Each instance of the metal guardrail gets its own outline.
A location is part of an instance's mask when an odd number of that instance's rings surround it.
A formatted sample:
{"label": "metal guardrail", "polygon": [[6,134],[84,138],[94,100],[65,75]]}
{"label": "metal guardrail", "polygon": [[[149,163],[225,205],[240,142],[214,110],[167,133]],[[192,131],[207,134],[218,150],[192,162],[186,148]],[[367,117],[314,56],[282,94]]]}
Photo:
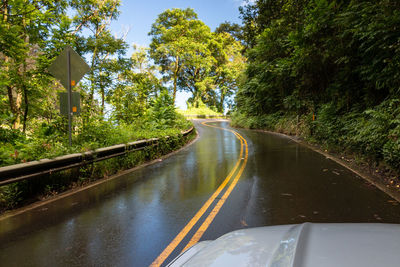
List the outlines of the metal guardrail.
{"label": "metal guardrail", "polygon": [[[91,151],[60,156],[53,159],[44,159],[2,167],[0,169],[0,187],[5,185],[39,176],[45,174],[56,172],[81,166],[95,162],[123,155],[127,153],[142,150],[148,147],[157,145],[160,138],[153,138],[151,139],[143,140],[101,148]],[[182,136],[186,136],[193,132],[194,127],[192,127],[186,131],[182,132]],[[169,139],[170,137],[166,135],[165,139]]]}

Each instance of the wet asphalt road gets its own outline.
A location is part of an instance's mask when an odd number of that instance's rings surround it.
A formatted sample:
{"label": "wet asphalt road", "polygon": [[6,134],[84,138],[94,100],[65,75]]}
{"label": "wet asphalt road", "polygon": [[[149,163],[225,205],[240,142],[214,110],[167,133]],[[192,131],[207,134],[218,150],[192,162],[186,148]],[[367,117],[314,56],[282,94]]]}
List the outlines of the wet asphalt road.
{"label": "wet asphalt road", "polygon": [[[246,149],[232,132],[205,126],[196,121],[196,126],[200,135],[199,140],[175,154],[161,161],[78,193],[8,219],[0,220],[0,266],[147,266],[152,263],[202,207],[218,188],[238,162],[244,166],[244,155],[239,159],[241,149]],[[385,194],[331,160],[282,136],[239,129],[235,129],[248,142],[248,159],[240,178],[214,219],[200,240],[214,239],[230,231],[248,227],[309,222],[375,222],[400,223],[400,205]],[[232,179],[221,193],[167,258],[164,264],[173,259],[186,245],[231,184]],[[229,128],[228,122],[213,122],[209,125]]]}

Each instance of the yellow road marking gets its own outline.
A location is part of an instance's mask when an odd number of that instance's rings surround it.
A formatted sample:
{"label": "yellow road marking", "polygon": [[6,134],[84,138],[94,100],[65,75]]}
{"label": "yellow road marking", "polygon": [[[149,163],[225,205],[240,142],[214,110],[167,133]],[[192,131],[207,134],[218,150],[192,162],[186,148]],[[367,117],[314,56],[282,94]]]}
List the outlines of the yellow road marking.
{"label": "yellow road marking", "polygon": [[[206,126],[223,129],[234,133],[236,137],[240,140],[241,144],[241,149],[239,157],[234,167],[223,182],[213,194],[189,222],[180,232],[174,239],[164,250],[153,262],[150,266],[160,266],[168,257],[175,249],[187,234],[189,232],[202,216],[212,203],[225,187],[232,177],[239,165],[240,165],[243,154],[243,140],[246,142],[244,139],[242,140],[235,131],[215,126],[207,125],[204,121],[202,124]],[[246,145],[247,147],[247,142]]]}
{"label": "yellow road marking", "polygon": [[248,148],[247,141],[239,134],[238,134],[243,141],[244,141],[246,149],[246,152],[244,162],[241,167],[235,178],[222,197],[218,202],[214,208],[197,231],[186,246],[182,251],[183,252],[184,251],[198,242],[202,236],[214,219],[236,185],[246,165],[248,157]]}

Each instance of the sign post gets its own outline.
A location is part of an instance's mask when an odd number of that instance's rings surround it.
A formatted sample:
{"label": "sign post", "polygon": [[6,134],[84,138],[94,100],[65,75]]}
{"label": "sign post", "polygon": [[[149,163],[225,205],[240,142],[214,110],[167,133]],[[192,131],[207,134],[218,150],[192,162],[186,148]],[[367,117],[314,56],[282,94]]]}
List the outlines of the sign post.
{"label": "sign post", "polygon": [[69,146],[72,146],[72,133],[71,135],[72,129],[72,98],[71,79],[71,71],[70,56],[70,52],[68,49],[67,54],[67,59],[68,85],[67,92],[68,90],[68,120],[69,138]]}
{"label": "sign post", "polygon": [[[74,99],[74,107],[73,104],[73,97],[72,86],[76,85],[84,75],[86,73],[90,71],[90,67],[86,63],[82,57],[78,54],[70,47],[66,46],[59,56],[57,57],[49,68],[49,73],[59,80],[63,86],[67,89],[67,111],[68,121],[69,143],[70,147],[72,144],[72,119],[74,114],[79,114],[78,110],[79,108],[79,98],[77,102]],[[63,103],[60,96],[60,108],[62,115],[65,108],[62,107]]]}

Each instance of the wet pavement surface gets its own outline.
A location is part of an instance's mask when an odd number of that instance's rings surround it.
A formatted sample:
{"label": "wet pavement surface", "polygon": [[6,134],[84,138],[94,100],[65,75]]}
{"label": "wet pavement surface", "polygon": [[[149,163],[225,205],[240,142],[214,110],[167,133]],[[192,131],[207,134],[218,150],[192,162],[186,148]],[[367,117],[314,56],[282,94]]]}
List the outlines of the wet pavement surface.
{"label": "wet pavement surface", "polygon": [[[175,154],[161,161],[78,193],[13,217],[0,221],[0,266],[147,266],[152,263],[217,189],[233,168],[239,157],[241,143],[233,133],[205,126],[195,121],[200,136],[199,140]],[[214,220],[200,240],[214,239],[230,231],[250,227],[308,222],[367,222],[400,223],[400,204],[346,169],[321,155],[286,138],[276,135],[240,129],[234,129],[247,140],[249,156],[247,164],[241,177]],[[167,259],[166,264],[180,253],[209,212],[205,214]],[[208,124],[229,128],[228,122],[214,122]]]}

